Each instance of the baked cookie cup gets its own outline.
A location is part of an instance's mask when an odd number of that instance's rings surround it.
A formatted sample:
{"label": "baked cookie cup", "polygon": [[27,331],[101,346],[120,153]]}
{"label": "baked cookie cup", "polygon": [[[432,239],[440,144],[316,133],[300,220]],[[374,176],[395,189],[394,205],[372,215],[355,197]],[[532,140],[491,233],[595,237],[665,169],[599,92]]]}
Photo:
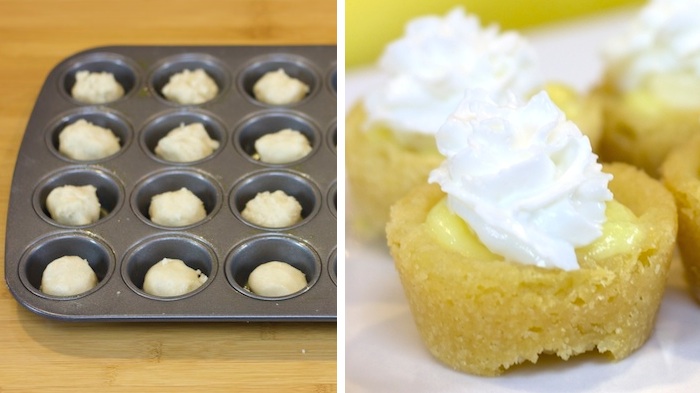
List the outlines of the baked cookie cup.
{"label": "baked cookie cup", "polygon": [[626,93],[619,92],[610,81],[597,88],[593,94],[599,97],[602,104],[603,122],[601,139],[598,153],[602,161],[611,162],[626,162],[641,168],[654,177],[660,177],[659,168],[670,151],[675,147],[683,144],[695,134],[700,134],[700,107],[689,107],[683,108],[667,104],[653,92],[643,89],[634,90]]}
{"label": "baked cookie cup", "polygon": [[700,302],[700,134],[672,151],[668,156],[661,168],[662,179],[665,186],[670,190],[674,197],[678,208],[678,234],[677,241],[687,281],[692,295],[696,301]]}
{"label": "baked cookie cup", "polygon": [[391,130],[380,127],[375,127],[365,130],[366,114],[363,105],[359,104],[351,109],[346,118],[346,172],[348,180],[348,189],[352,207],[351,213],[348,218],[354,232],[363,238],[380,238],[383,234],[389,215],[390,206],[415,186],[426,182],[430,171],[438,166],[444,158],[437,150],[433,136],[417,136],[421,141],[399,141]]}
{"label": "baked cookie cup", "polygon": [[571,271],[543,268],[506,261],[485,249],[476,238],[450,245],[451,239],[440,239],[431,217],[446,197],[437,185],[423,185],[413,190],[391,208],[391,217],[386,229],[389,246],[416,324],[424,343],[437,359],[457,370],[484,376],[494,376],[523,361],[537,362],[540,354],[552,353],[564,359],[594,349],[615,359],[626,357],[645,342],[651,333],[664,290],[675,242],[677,229],[676,208],[672,196],[660,183],[634,167],[624,164],[608,164],[603,169],[614,176],[609,186],[615,198],[606,211],[609,218],[603,228],[603,236],[590,245],[577,250],[580,269]]}

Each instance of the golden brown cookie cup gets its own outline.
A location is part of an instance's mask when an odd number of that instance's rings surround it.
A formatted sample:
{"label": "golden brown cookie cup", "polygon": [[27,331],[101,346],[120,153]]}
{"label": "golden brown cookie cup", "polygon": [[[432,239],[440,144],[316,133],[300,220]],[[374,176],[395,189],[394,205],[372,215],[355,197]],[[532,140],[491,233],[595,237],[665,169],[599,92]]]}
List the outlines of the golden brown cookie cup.
{"label": "golden brown cookie cup", "polygon": [[678,208],[678,245],[681,256],[686,278],[692,295],[696,301],[700,302],[700,134],[690,139],[687,143],[674,149],[668,156],[661,168],[662,179],[666,187],[670,190],[674,197]]}
{"label": "golden brown cookie cup", "polygon": [[662,297],[676,238],[677,225],[675,204],[671,195],[661,184],[636,168],[623,164],[610,164],[603,169],[615,176],[609,185],[616,200],[634,212],[647,235],[640,247],[599,260],[580,261],[581,269],[574,271],[541,268],[500,260],[482,260],[466,257],[442,246],[435,240],[426,223],[427,213],[445,196],[437,185],[420,186],[392,206],[387,232],[388,243],[416,324],[424,343],[437,359],[457,370],[479,375],[492,376],[500,374],[510,367],[525,361],[536,362],[541,354],[552,353],[564,359],[594,349],[618,359],[626,357],[645,342],[650,335]]}
{"label": "golden brown cookie cup", "polygon": [[664,161],[669,152],[675,147],[683,144],[694,135],[700,133],[700,107],[694,110],[688,109],[679,109],[663,105],[646,106],[643,110],[636,106],[625,103],[625,95],[617,90],[610,81],[597,88],[593,94],[599,96],[602,103],[603,119],[603,130],[598,153],[602,161],[613,162],[617,161],[630,163],[641,168],[654,177],[660,177],[659,167]]}
{"label": "golden brown cookie cup", "polygon": [[351,110],[346,119],[346,166],[349,193],[352,207],[348,220],[356,234],[366,238],[380,238],[384,233],[384,228],[389,217],[389,206],[417,185],[425,183],[431,170],[438,167],[443,159],[435,147],[423,149],[411,148],[398,141],[390,130],[375,128],[367,130],[363,129],[366,118],[366,113],[361,104]]}

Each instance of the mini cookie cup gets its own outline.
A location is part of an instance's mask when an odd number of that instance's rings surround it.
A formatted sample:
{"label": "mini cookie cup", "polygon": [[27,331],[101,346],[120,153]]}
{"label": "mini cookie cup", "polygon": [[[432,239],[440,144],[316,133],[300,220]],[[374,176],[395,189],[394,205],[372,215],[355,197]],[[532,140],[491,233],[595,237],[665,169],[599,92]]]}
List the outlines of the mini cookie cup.
{"label": "mini cookie cup", "polygon": [[678,236],[677,240],[686,278],[691,294],[696,301],[700,303],[700,133],[682,145],[671,151],[660,170],[664,184],[674,196],[678,209]]}
{"label": "mini cookie cup", "polygon": [[700,134],[700,108],[693,108],[681,109],[662,104],[661,101],[641,104],[631,104],[633,100],[615,88],[613,82],[608,80],[596,88],[592,94],[599,97],[602,103],[603,119],[603,129],[598,152],[601,160],[607,162],[625,162],[641,168],[654,177],[660,177],[659,168],[662,164],[671,150],[684,143],[695,134]]}
{"label": "mini cookie cup", "polygon": [[631,210],[647,235],[639,245],[605,258],[580,260],[580,270],[570,271],[542,268],[501,260],[484,260],[466,257],[439,244],[426,223],[427,214],[445,195],[436,184],[420,186],[392,206],[387,231],[388,244],[415,322],[424,344],[437,359],[459,371],[485,376],[499,375],[510,367],[525,361],[536,363],[541,354],[554,354],[564,359],[594,349],[620,360],[641,346],[650,335],[662,297],[675,244],[677,229],[676,208],[672,196],[660,183],[639,170],[626,164],[604,165],[604,171],[614,175],[610,188],[616,200]]}

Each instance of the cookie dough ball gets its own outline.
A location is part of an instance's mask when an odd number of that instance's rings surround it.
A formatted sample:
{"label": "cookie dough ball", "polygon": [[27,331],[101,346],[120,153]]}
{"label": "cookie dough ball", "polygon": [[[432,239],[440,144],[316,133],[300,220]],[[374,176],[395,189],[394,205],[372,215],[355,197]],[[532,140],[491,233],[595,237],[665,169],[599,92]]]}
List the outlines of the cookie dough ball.
{"label": "cookie dough ball", "polygon": [[155,149],[155,153],[159,157],[172,162],[191,162],[200,160],[212,154],[219,146],[219,142],[210,138],[203,124],[198,122],[187,125],[182,124],[178,127],[172,130],[164,137],[159,140]]}
{"label": "cookie dough ball", "polygon": [[97,276],[90,266],[87,260],[83,259],[78,256],[63,256],[49,263],[43,272],[40,290],[44,293],[48,295],[65,297],[77,295],[89,291],[97,285],[98,281]]}
{"label": "cookie dough ball", "polygon": [[181,260],[177,259],[164,258],[149,269],[145,275],[143,287],[144,292],[154,296],[165,297],[181,296],[195,290],[201,286],[207,281],[208,277],[198,269],[196,270],[189,267]]}
{"label": "cookie dough ball", "polygon": [[46,201],[46,207],[52,219],[61,224],[66,225],[78,226],[91,224],[100,219],[100,203],[97,196],[97,190],[93,185],[80,186],[66,185],[55,188],[48,194]]}
{"label": "cookie dough ball", "polygon": [[76,72],[75,78],[76,80],[71,92],[72,97],[78,101],[90,104],[101,104],[111,102],[121,98],[124,94],[124,89],[115,78],[113,74],[108,72],[91,72],[85,70]]}
{"label": "cookie dough ball", "polygon": [[284,191],[278,190],[273,192],[265,191],[257,194],[254,198],[247,202],[245,208],[241,213],[243,218],[252,223],[259,226],[269,228],[279,228],[292,226],[302,220],[302,207],[296,199],[292,196],[287,195]]}
{"label": "cookie dough ball", "polygon": [[310,153],[312,148],[308,140],[305,135],[298,131],[287,128],[274,133],[267,134],[257,139],[254,144],[256,152],[256,156],[260,161],[273,164],[284,164],[296,161],[304,157]]}
{"label": "cookie dough ball", "polygon": [[196,195],[184,187],[176,191],[172,191],[159,194],[152,197],[151,203],[149,209],[150,220],[156,224],[168,227],[179,227],[193,224],[204,219],[207,214],[203,203]]}
{"label": "cookie dough ball", "polygon": [[193,71],[186,69],[171,76],[168,83],[163,87],[162,92],[166,99],[184,105],[201,104],[214,98],[218,93],[218,87],[216,83],[203,69],[200,68]]}
{"label": "cookie dough ball", "polygon": [[286,105],[296,103],[302,100],[310,90],[309,86],[303,82],[295,78],[290,77],[285,73],[284,69],[281,68],[276,71],[271,71],[264,74],[253,86],[253,92],[256,99],[261,102],[273,105]]}
{"label": "cookie dough ball", "polygon": [[109,129],[95,125],[83,119],[79,119],[64,128],[60,133],[58,139],[59,144],[58,149],[60,153],[67,157],[75,160],[86,161],[97,160],[108,157],[118,152],[121,148],[119,138]]}
{"label": "cookie dough ball", "polygon": [[248,288],[254,293],[261,296],[272,297],[280,297],[289,295],[297,292],[303,289],[307,286],[307,281],[304,273],[285,262],[272,261],[260,265],[251,272],[248,281]]}

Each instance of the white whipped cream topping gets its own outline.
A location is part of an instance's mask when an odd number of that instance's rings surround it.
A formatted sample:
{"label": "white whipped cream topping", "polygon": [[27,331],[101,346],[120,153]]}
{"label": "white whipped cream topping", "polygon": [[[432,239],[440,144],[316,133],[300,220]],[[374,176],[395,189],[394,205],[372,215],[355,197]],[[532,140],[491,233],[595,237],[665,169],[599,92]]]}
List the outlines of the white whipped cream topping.
{"label": "white whipped cream topping", "polygon": [[380,69],[386,81],[366,96],[364,102],[368,117],[367,127],[376,122],[398,132],[415,132],[434,135],[450,113],[455,109],[461,100],[465,89],[470,87],[502,92],[509,90],[524,98],[542,84],[534,50],[520,35],[514,32],[500,33],[497,26],[482,27],[478,18],[473,15],[466,15],[463,8],[455,8],[443,18],[436,16],[427,16],[414,19],[407,24],[404,36],[388,45],[379,62]]}
{"label": "white whipped cream topping", "polygon": [[570,270],[579,269],[575,248],[589,244],[602,235],[602,225],[605,220],[605,202],[613,198],[607,186],[612,176],[604,173],[591,149],[590,141],[552,102],[546,92],[541,92],[525,103],[518,102],[514,96],[501,96],[495,99],[483,90],[468,90],[463,101],[436,135],[438,149],[446,158],[442,165],[431,173],[429,181],[440,185],[447,194],[448,207],[466,221],[484,244],[493,252],[513,261],[543,267]]}
{"label": "white whipped cream topping", "polygon": [[604,48],[604,55],[607,62],[615,67],[619,90],[628,91],[643,85],[649,75],[674,73],[681,74],[690,74],[700,78],[700,3],[696,0],[651,0],[620,35],[611,39]]}

